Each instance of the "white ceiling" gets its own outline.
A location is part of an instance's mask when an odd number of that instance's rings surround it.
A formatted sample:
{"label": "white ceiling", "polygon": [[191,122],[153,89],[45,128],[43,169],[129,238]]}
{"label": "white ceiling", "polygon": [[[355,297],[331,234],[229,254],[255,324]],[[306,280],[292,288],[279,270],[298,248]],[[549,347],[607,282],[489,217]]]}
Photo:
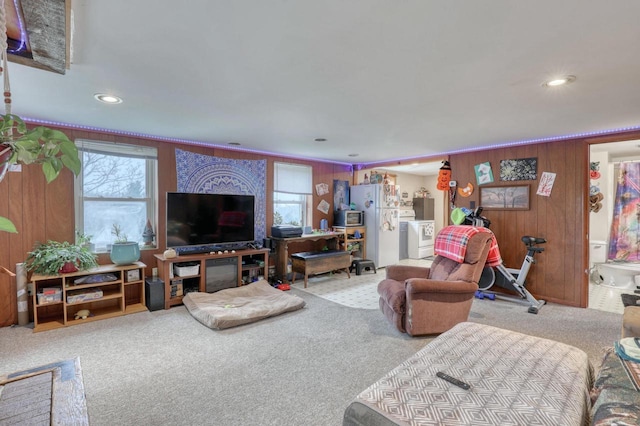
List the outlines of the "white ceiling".
{"label": "white ceiling", "polygon": [[[640,24],[640,3],[636,0],[541,0],[537,1],[411,0],[192,0],[186,3],[166,0],[73,0],[72,64],[65,76],[10,63],[13,111],[26,118],[222,145],[235,142],[245,149],[349,163],[366,163],[420,156],[433,156],[471,148],[640,126]],[[545,88],[540,85],[550,77],[572,73],[578,79],[567,87]],[[99,91],[123,97],[120,105],[101,105],[92,98]]]}
{"label": "white ceiling", "polygon": [[386,170],[390,171],[410,174],[422,176],[426,176],[437,175],[439,172],[439,170],[443,165],[442,161],[429,161],[427,162],[419,162],[403,165],[391,166],[387,166],[379,168],[381,170]]}

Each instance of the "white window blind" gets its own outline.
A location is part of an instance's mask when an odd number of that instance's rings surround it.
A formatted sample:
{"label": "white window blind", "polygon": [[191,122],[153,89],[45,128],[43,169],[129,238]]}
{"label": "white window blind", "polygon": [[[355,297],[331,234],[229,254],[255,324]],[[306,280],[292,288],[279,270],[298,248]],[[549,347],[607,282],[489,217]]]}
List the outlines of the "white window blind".
{"label": "white window blind", "polygon": [[312,167],[303,165],[286,163],[280,163],[276,162],[274,165],[274,191],[286,193],[311,195],[313,191],[313,171]]}

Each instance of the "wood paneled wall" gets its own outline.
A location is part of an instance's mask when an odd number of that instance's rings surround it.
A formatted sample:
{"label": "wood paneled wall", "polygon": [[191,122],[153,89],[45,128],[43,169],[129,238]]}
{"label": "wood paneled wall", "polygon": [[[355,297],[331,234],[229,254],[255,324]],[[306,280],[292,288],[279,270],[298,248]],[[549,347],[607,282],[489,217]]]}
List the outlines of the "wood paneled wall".
{"label": "wood paneled wall", "polygon": [[[499,181],[499,160],[536,157],[538,161],[538,178],[544,171],[556,173],[556,179],[550,198],[536,195],[539,180],[515,182],[530,185],[530,209],[526,211],[485,211],[484,215],[492,221],[491,227],[497,237],[502,255],[508,267],[520,268],[525,251],[520,239],[524,234],[546,238],[545,252],[537,257],[538,262],[530,271],[527,288],[538,298],[571,306],[587,307],[588,301],[588,279],[586,271],[588,263],[588,144],[640,139],[640,130],[604,136],[456,154],[451,156],[452,176],[462,187],[468,182],[476,184],[473,166],[489,161],[492,165],[495,181],[492,186],[508,185],[513,183]],[[47,185],[38,166],[27,166],[20,173],[10,172],[0,184],[0,216],[9,217],[18,226],[19,234],[0,233],[0,264],[14,271],[15,264],[23,261],[35,242],[49,239],[74,241],[73,175],[65,169],[57,180]],[[313,165],[315,183],[328,183],[331,191],[333,179],[354,181],[349,167],[327,163],[307,161],[199,146],[178,145],[183,149],[207,155],[243,159],[267,159],[267,225],[269,230],[272,222],[273,161],[279,161]],[[76,130],[62,129],[72,139],[78,138],[155,146],[158,148],[159,171],[159,194],[176,190],[177,180],[175,169],[175,144],[144,139]],[[15,281],[0,273],[0,327],[17,323]],[[159,205],[157,234],[158,250],[143,251],[141,260],[148,265],[147,276],[155,263],[154,254],[164,250],[165,207],[162,201]],[[321,219],[326,218],[332,224],[331,214],[325,216],[315,208],[322,198],[332,204],[333,196],[331,192],[323,197],[313,196],[313,226],[318,229]],[[457,205],[468,207],[471,200],[479,202],[477,186],[475,192],[469,198],[457,197]],[[107,255],[100,255],[99,263],[111,263]]]}
{"label": "wood paneled wall", "polygon": [[[493,149],[451,155],[449,159],[452,169],[452,178],[462,188],[470,181],[475,187],[474,193],[468,198],[457,196],[456,207],[469,207],[472,200],[479,206],[479,193],[473,166],[490,161],[495,181],[484,186],[508,186],[513,184],[530,186],[530,209],[525,211],[511,211],[485,210],[482,214],[492,221],[491,228],[496,235],[505,266],[520,269],[526,251],[520,237],[527,235],[546,238],[545,252],[536,256],[537,262],[531,269],[527,278],[527,289],[539,299],[571,306],[588,307],[588,244],[589,208],[588,204],[589,180],[589,144],[640,139],[640,131],[630,131],[607,135]],[[499,177],[500,160],[521,159],[532,157],[538,158],[538,180],[532,181],[502,182]],[[557,174],[550,198],[536,195],[540,176],[544,171]],[[388,165],[404,164],[395,162]],[[431,160],[425,156],[424,161]]]}
{"label": "wood paneled wall", "polygon": [[[539,144],[454,155],[450,159],[453,177],[461,187],[471,182],[476,188],[469,198],[457,197],[457,207],[470,207],[470,201],[480,205],[479,192],[474,172],[474,166],[481,163],[490,162],[495,182],[483,186],[529,185],[531,207],[527,210],[485,210],[482,214],[492,222],[490,227],[496,236],[505,265],[519,270],[526,251],[521,239],[524,235],[547,238],[544,252],[536,256],[537,263],[532,267],[527,278],[527,289],[538,298],[574,306],[586,306],[587,300],[581,284],[585,275],[584,254],[587,249],[587,224],[583,219],[586,204],[588,164],[584,141],[573,140],[556,143]],[[537,181],[500,181],[500,160],[537,158]],[[550,197],[536,195],[540,177],[543,172],[557,173]]]}
{"label": "wood paneled wall", "polygon": [[[0,264],[15,272],[15,264],[23,262],[36,241],[50,240],[71,241],[75,239],[73,174],[65,169],[56,180],[47,185],[39,165],[22,167],[22,172],[9,172],[0,184],[0,216],[8,217],[15,223],[19,234],[0,233]],[[72,140],[81,139],[108,141],[158,147],[159,183],[158,187],[159,199],[163,201],[165,192],[177,190],[177,180],[175,164],[175,148],[212,156],[253,160],[267,159],[267,234],[269,234],[273,219],[272,195],[273,189],[273,163],[277,161],[313,165],[313,183],[329,183],[330,193],[320,197],[313,193],[313,228],[319,228],[321,219],[327,219],[331,225],[333,218],[331,212],[325,215],[315,208],[322,198],[333,205],[333,179],[352,181],[351,167],[329,163],[309,161],[192,145],[181,145],[153,140],[77,130],[62,129]],[[17,303],[15,280],[4,274],[0,274],[0,327],[17,323]],[[158,249],[142,251],[141,261],[148,266],[146,275],[151,275],[151,268],[156,266],[154,255],[165,250],[165,204],[161,201],[158,207],[158,225],[156,230]],[[101,254],[98,259],[101,264],[111,263],[108,254]]]}

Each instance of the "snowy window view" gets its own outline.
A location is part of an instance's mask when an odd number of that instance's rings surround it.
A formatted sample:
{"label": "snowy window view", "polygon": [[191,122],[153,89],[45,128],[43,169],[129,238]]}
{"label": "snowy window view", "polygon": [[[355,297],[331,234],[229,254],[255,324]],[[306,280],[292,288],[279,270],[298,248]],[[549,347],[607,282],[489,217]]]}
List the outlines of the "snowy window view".
{"label": "snowy window view", "polygon": [[306,226],[307,222],[306,218],[307,204],[307,196],[303,194],[294,194],[274,192],[274,225],[287,224],[298,226]]}
{"label": "snowy window view", "polygon": [[312,167],[306,165],[274,162],[274,212],[273,225],[287,224],[304,227],[312,223],[311,205],[312,201],[312,185],[313,171]]}
{"label": "snowy window view", "polygon": [[115,224],[121,228],[121,238],[126,237],[126,240],[141,242],[148,222],[156,229],[156,215],[157,153],[153,148],[87,141],[82,141],[78,143],[82,156],[82,173],[76,180],[76,225],[78,232],[87,236],[95,246],[95,251],[106,251],[116,238],[112,232]]}

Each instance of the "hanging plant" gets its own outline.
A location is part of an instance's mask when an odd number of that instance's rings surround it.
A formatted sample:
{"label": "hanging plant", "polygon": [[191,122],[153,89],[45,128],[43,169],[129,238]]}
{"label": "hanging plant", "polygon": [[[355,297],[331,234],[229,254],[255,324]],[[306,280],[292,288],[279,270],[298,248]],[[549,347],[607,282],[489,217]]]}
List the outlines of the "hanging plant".
{"label": "hanging plant", "polygon": [[32,164],[42,164],[42,170],[48,183],[55,179],[63,168],[66,167],[73,171],[76,175],[80,172],[81,166],[77,147],[63,132],[41,126],[28,130],[23,120],[15,114],[0,115],[0,144],[3,148],[0,152],[6,152],[7,148],[11,150],[11,155],[6,161],[10,164],[20,163],[25,165]]}
{"label": "hanging plant", "polygon": [[[0,1],[0,55],[0,73],[3,77],[4,85],[3,90],[5,114],[0,116],[0,180],[1,182],[11,164],[41,164],[43,172],[48,183],[55,179],[63,168],[67,167],[76,175],[80,173],[81,165],[77,147],[63,132],[40,126],[29,130],[21,118],[11,113],[11,91],[8,71],[6,13],[5,6],[7,2]],[[15,225],[8,218],[0,217],[0,231],[17,233]]]}
{"label": "hanging plant", "polygon": [[[56,179],[60,172],[64,167],[68,168],[76,175],[80,174],[81,164],[77,147],[63,132],[41,126],[29,130],[21,118],[13,114],[0,115],[0,182],[10,164],[41,164],[43,173],[48,183]],[[16,228],[9,219],[0,217],[0,231],[17,232]]]}

